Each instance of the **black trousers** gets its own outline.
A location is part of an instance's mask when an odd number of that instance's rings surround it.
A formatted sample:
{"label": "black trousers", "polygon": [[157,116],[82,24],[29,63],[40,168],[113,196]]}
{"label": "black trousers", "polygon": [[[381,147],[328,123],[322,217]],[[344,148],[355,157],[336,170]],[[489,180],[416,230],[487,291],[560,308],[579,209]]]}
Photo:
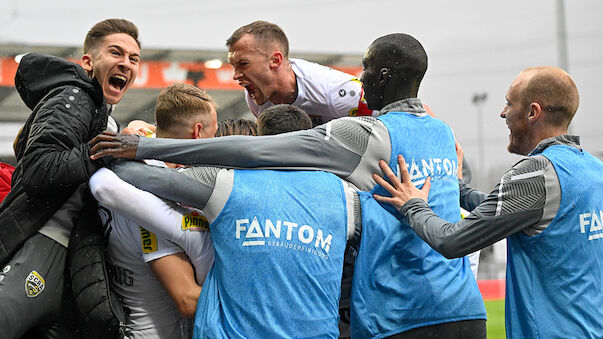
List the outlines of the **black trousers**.
{"label": "black trousers", "polygon": [[445,323],[417,328],[388,337],[394,339],[433,339],[437,338],[444,339],[487,339],[486,326],[486,320],[480,319],[475,320],[471,320]]}
{"label": "black trousers", "polygon": [[0,268],[0,320],[1,338],[77,338],[77,320],[71,290],[65,270],[67,249],[55,241],[41,234],[37,233],[27,240],[6,265]]}

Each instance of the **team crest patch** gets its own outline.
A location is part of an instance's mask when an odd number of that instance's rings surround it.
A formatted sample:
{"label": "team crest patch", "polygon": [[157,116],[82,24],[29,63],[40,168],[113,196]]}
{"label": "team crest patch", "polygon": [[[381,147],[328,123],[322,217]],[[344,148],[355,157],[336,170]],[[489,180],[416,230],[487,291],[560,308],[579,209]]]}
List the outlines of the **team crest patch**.
{"label": "team crest patch", "polygon": [[157,242],[156,235],[153,233],[140,226],[139,225],[140,230],[141,238],[143,253],[146,254],[152,253],[157,251],[157,246],[158,248]]}
{"label": "team crest patch", "polygon": [[183,216],[182,221],[181,227],[182,231],[197,231],[197,232],[201,231],[205,232],[209,231],[209,223],[206,217],[202,215],[197,212],[193,211],[193,212],[187,214]]}
{"label": "team crest patch", "polygon": [[45,282],[42,276],[37,272],[34,269],[27,277],[25,281],[25,288],[27,296],[32,298],[37,296],[44,290],[45,286]]}

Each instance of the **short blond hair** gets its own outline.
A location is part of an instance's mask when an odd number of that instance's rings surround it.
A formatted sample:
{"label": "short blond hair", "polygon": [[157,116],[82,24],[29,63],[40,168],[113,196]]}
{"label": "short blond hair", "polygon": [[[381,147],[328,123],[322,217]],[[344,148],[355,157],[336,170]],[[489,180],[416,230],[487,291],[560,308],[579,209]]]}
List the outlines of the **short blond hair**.
{"label": "short blond hair", "polygon": [[162,90],[158,96],[155,111],[155,116],[157,127],[157,131],[165,134],[181,128],[187,128],[192,119],[199,118],[202,124],[207,127],[210,124],[212,107],[216,107],[213,99],[203,90],[189,84],[175,83]]}

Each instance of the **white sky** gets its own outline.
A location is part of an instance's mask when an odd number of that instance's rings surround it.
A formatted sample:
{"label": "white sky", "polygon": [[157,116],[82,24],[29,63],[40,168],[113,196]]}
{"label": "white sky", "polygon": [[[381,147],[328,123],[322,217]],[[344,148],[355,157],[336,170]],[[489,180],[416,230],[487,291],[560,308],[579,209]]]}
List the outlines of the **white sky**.
{"label": "white sky", "polygon": [[[232,1],[152,0],[139,1],[108,0],[92,2],[56,0],[3,0],[0,15],[0,43],[14,43],[80,46],[86,32],[94,23],[109,17],[124,17],[136,23],[140,30],[143,47],[224,50],[225,39],[237,28],[252,21],[261,19],[279,24],[288,35],[292,52],[342,53],[362,54],[372,41],[382,35],[395,32],[409,33],[423,43],[430,59],[430,64],[420,92],[422,99],[430,105],[437,114],[452,126],[462,144],[475,173],[478,168],[478,144],[484,145],[486,170],[495,179],[518,158],[507,155],[508,132],[503,120],[498,117],[504,103],[504,96],[510,82],[522,68],[538,65],[557,65],[556,0],[463,1],[344,0]],[[584,147],[594,153],[603,153],[603,124],[598,116],[603,72],[603,0],[565,0],[568,43],[569,71],[576,81],[581,95],[581,104],[573,125],[573,132],[582,136]],[[477,109],[471,102],[474,93],[488,92],[488,98],[482,108],[483,142],[478,142]]]}

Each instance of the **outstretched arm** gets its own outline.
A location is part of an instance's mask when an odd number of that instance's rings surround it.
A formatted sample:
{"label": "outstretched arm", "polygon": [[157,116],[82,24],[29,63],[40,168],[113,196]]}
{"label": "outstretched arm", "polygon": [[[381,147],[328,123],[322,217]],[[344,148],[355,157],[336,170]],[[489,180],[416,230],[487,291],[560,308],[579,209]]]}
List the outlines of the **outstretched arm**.
{"label": "outstretched arm", "polygon": [[384,125],[375,118],[364,117],[362,118],[345,118],[337,119],[313,129],[270,136],[253,137],[245,136],[232,136],[208,139],[190,140],[140,138],[136,136],[128,136],[105,134],[99,135],[92,141],[93,147],[91,151],[93,160],[105,156],[111,156],[144,159],[152,158],[182,164],[218,166],[240,168],[279,168],[329,171],[352,182],[363,189],[370,189],[375,182],[365,183],[361,181],[370,181],[370,173],[374,171],[377,159],[389,159],[391,151],[388,132]]}
{"label": "outstretched arm", "polygon": [[[137,162],[131,161],[126,161],[113,166],[113,172],[121,179],[141,189],[152,193],[165,199],[179,202],[185,205],[203,210],[213,191],[218,168],[203,168],[199,167],[182,170],[152,166]],[[208,178],[207,182],[186,174],[192,172],[200,172],[197,176],[203,178]]]}
{"label": "outstretched arm", "polygon": [[[551,217],[544,214],[545,205],[555,213],[559,205],[554,196],[547,196],[544,189],[529,190],[544,185],[545,181],[542,174],[556,177],[556,173],[542,170],[542,166],[547,166],[542,160],[532,157],[514,166],[503,178],[504,187],[498,186],[470,215],[456,223],[450,223],[438,217],[427,205],[425,193],[415,188],[410,181],[403,158],[399,158],[403,181],[398,180],[392,171],[386,165],[381,167],[392,183],[391,185],[383,179],[379,182],[393,197],[374,196],[377,200],[394,205],[408,220],[410,225],[417,234],[433,248],[448,258],[460,257],[488,246],[515,233],[522,231],[529,235],[540,231],[550,223]],[[534,171],[535,176],[515,176],[516,170],[524,174],[527,168]]]}

